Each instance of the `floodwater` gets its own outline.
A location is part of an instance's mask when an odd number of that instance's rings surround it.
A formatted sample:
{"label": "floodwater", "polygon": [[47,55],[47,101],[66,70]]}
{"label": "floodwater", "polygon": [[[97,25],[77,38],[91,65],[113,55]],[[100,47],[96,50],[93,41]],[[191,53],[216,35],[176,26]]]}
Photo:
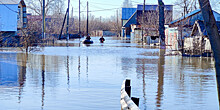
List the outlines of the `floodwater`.
{"label": "floodwater", "polygon": [[110,37],[106,37],[106,41],[103,45],[98,42],[98,37],[93,37],[94,44],[90,45],[79,44],[79,40],[70,41],[69,47],[64,46],[54,47],[49,47],[41,48],[40,51],[34,51],[28,54],[17,52],[0,52],[0,109],[3,110],[120,110],[120,90],[122,82],[127,78],[131,79],[132,96],[140,98],[139,106],[141,110],[215,110],[219,110],[219,107],[213,58],[193,58],[177,56],[163,56],[165,50],[131,43]]}

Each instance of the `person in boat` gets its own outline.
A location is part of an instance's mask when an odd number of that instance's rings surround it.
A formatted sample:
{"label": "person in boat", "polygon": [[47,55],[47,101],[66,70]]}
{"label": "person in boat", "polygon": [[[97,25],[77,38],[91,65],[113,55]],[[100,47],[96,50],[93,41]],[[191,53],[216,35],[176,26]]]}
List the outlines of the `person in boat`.
{"label": "person in boat", "polygon": [[99,38],[100,42],[104,42],[105,40],[103,37],[102,35],[100,39]]}
{"label": "person in boat", "polygon": [[88,35],[86,38],[86,40],[90,40],[92,38]]}

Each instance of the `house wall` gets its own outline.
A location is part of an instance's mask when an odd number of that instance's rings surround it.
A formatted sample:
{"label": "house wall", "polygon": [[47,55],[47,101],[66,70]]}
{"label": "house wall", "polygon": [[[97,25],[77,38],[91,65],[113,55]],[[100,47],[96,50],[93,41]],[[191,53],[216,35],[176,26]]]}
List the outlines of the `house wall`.
{"label": "house wall", "polygon": [[132,32],[131,37],[130,39],[132,43],[139,43],[141,41],[142,37],[142,32],[139,28],[138,30],[134,30],[134,32]]}
{"label": "house wall", "polygon": [[165,41],[165,42],[168,47],[168,49],[174,50],[178,50],[179,49],[178,46],[178,40],[177,42],[178,38],[178,34],[179,32],[177,27],[173,27],[175,28],[166,28],[165,33],[165,38],[166,36]]}
{"label": "house wall", "polygon": [[210,41],[208,38],[204,38],[205,44],[205,46],[204,51],[207,52],[212,52]]}
{"label": "house wall", "polygon": [[184,53],[190,55],[200,55],[206,53],[212,53],[212,51],[209,39],[207,38],[202,38],[202,36],[192,36],[194,37],[185,38],[184,41]]}
{"label": "house wall", "polygon": [[124,26],[128,20],[122,20],[122,26]]}
{"label": "house wall", "polygon": [[[4,5],[0,4],[0,11],[1,9],[0,18],[0,31],[17,31],[17,13],[16,13],[18,10],[18,4],[16,4]],[[10,8],[11,10],[8,9]]]}
{"label": "house wall", "polygon": [[18,13],[18,19],[17,23],[18,25],[18,29],[22,28],[26,28],[27,26],[27,19],[26,8],[24,5],[23,7],[21,3],[19,4]]}

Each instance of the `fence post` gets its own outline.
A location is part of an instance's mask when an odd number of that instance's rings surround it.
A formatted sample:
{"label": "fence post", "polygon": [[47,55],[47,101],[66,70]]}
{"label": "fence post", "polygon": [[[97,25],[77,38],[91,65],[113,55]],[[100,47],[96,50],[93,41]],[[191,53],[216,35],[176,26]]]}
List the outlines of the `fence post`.
{"label": "fence post", "polygon": [[138,107],[139,105],[139,98],[133,97],[131,97],[131,99]]}
{"label": "fence post", "polygon": [[131,92],[130,79],[126,79],[125,84],[125,90],[127,93],[130,98],[131,96]]}

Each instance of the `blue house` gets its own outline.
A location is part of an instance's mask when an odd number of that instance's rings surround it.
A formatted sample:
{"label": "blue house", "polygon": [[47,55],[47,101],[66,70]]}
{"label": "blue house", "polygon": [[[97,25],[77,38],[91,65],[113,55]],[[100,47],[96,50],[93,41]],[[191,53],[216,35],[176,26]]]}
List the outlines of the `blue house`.
{"label": "blue house", "polygon": [[20,3],[13,0],[0,0],[0,11],[1,9],[0,18],[0,31],[3,32],[10,32],[15,33],[17,30],[17,24],[18,8],[18,4]]}
{"label": "blue house", "polygon": [[[122,26],[124,26],[131,16],[135,13],[137,9],[135,8],[122,8],[122,15],[121,22],[122,20],[121,24],[122,22]],[[125,28],[122,28],[122,35],[121,33],[122,37],[125,37]]]}
{"label": "blue house", "polygon": [[[122,32],[123,37],[130,38],[128,39],[133,39],[133,38],[139,41],[142,39],[140,34],[141,34],[140,30],[142,26],[140,25],[143,24],[145,25],[144,34],[146,34],[148,36],[158,36],[158,31],[157,27],[153,27],[152,25],[156,26],[158,21],[158,5],[145,5],[145,9],[144,22],[146,23],[141,23],[142,21],[142,19],[143,5],[139,4],[140,5],[137,5],[136,11],[132,14],[128,20],[122,26]],[[173,6],[171,5],[165,5],[165,11],[164,11],[166,16],[165,17],[165,23],[167,24],[172,21],[173,11]],[[153,24],[148,24],[150,23],[155,23]],[[122,15],[123,17],[123,12]],[[151,22],[152,21],[154,22]]]}
{"label": "blue house", "polygon": [[19,32],[18,30],[25,28],[26,28],[27,24],[26,10],[26,6],[24,2],[24,0],[16,1],[18,0],[0,0],[0,11],[1,9],[0,18],[0,37],[4,37],[1,40],[3,39],[3,41],[0,41],[2,45],[3,42],[12,42],[11,39]]}

